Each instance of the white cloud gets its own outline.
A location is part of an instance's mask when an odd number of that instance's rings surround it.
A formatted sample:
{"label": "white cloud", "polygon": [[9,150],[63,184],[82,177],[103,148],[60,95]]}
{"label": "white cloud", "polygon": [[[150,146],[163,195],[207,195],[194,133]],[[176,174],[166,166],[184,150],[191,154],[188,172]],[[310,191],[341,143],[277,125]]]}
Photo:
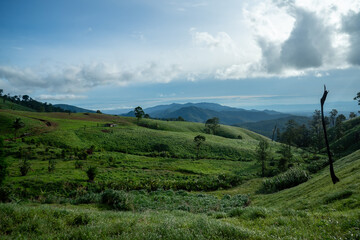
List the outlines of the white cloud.
{"label": "white cloud", "polygon": [[83,95],[65,94],[57,94],[53,95],[43,94],[41,95],[40,95],[35,99],[44,100],[70,100],[85,99],[88,97]]}
{"label": "white cloud", "polygon": [[125,86],[123,85],[134,84],[144,82],[150,82],[165,83],[177,78],[181,70],[180,66],[174,65],[164,65],[160,67],[157,63],[151,63],[141,66],[133,67],[121,66],[113,64],[99,63],[83,65],[64,66],[60,69],[54,70],[43,69],[39,72],[29,68],[18,68],[6,66],[0,66],[0,85],[7,83],[19,90],[43,89],[52,92],[72,93],[83,92],[97,86],[110,85]]}

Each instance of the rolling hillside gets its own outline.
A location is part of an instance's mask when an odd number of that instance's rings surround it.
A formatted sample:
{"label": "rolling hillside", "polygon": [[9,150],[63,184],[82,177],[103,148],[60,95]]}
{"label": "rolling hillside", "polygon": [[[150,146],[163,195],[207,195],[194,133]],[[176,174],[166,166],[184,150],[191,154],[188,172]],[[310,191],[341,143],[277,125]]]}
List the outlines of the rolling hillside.
{"label": "rolling hillside", "polygon": [[[332,185],[327,168],[312,175],[310,180],[295,187],[270,194],[259,194],[262,180],[259,176],[259,166],[254,152],[260,140],[266,138],[248,130],[236,127],[221,125],[217,135],[204,134],[204,123],[177,122],[142,119],[138,125],[135,118],[89,113],[43,113],[7,110],[0,110],[0,134],[6,138],[5,151],[9,165],[7,178],[0,190],[3,201],[14,199],[25,199],[31,203],[17,204],[0,203],[0,226],[0,235],[10,239],[20,235],[26,238],[97,239],[101,238],[140,239],[280,239],[288,238],[325,239],[333,238],[356,239],[360,236],[358,225],[360,217],[360,187],[359,183],[360,151],[355,152],[335,162],[335,171],[341,182]],[[294,148],[293,164],[306,167],[308,163],[320,158]],[[14,130],[9,127],[18,116],[25,123],[25,127],[19,130],[18,135],[27,134],[23,138],[14,140]],[[194,136],[200,134],[207,138],[200,150],[200,159],[195,158]],[[272,161],[279,161],[280,144],[269,142]],[[20,175],[19,168],[24,158],[30,162],[31,168],[25,177]],[[94,181],[88,181],[85,170],[94,165],[99,170]],[[49,171],[50,162],[55,162],[55,170]],[[355,121],[346,124],[353,127],[357,126]],[[107,123],[117,124],[113,127],[105,127]]]}

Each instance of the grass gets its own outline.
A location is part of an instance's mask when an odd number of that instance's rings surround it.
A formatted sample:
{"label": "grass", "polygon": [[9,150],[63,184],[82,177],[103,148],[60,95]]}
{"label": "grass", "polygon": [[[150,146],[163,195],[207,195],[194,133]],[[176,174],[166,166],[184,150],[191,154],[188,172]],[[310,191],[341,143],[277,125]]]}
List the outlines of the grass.
{"label": "grass", "polygon": [[[130,190],[135,189],[158,189],[212,190],[233,187],[243,181],[257,174],[259,166],[255,160],[255,151],[258,141],[264,137],[237,127],[221,126],[218,134],[223,136],[204,134],[204,125],[199,123],[162,121],[149,119],[142,119],[139,127],[136,123],[136,119],[102,114],[84,113],[75,114],[59,113],[44,113],[4,110],[0,110],[0,116],[3,122],[0,130],[5,137],[12,139],[13,131],[9,126],[19,116],[27,127],[20,130],[19,134],[27,133],[27,136],[14,142],[8,140],[5,145],[9,164],[9,177],[6,182],[24,196],[35,196],[44,191],[67,191],[68,186],[79,187],[84,187],[88,186],[87,177],[83,170],[91,166],[96,166],[99,170],[95,181],[102,189],[109,188]],[[27,176],[20,176],[19,167],[19,160],[25,157],[30,158],[31,168]],[[196,152],[193,140],[195,136],[201,134],[207,137],[200,150],[200,159],[195,160]],[[78,155],[91,147],[95,145],[95,152],[89,155],[86,160],[78,160]],[[272,150],[273,158],[279,156],[276,152],[279,148],[279,143],[270,143]],[[52,173],[48,171],[48,161],[55,163],[55,169]],[[110,128],[104,127],[104,123],[116,123],[118,127]],[[158,151],[158,145],[166,145],[166,151]],[[296,149],[295,154],[301,162],[301,151]],[[83,169],[75,168],[75,164],[79,165],[80,161]],[[19,152],[24,152],[20,157]]]}
{"label": "grass", "polygon": [[[323,157],[310,154],[293,147],[294,159],[293,164],[314,173],[308,181],[291,188],[268,194],[259,194],[263,179],[259,178],[260,167],[255,158],[255,149],[262,136],[240,128],[222,125],[216,136],[204,133],[204,125],[199,123],[161,121],[143,118],[139,127],[136,123],[136,119],[99,114],[41,113],[1,109],[0,114],[0,133],[8,139],[5,143],[6,160],[9,164],[8,175],[4,186],[0,188],[0,197],[12,203],[0,203],[0,239],[210,239],[360,239],[360,233],[360,150],[335,161],[335,171],[341,181],[335,185],[332,184],[327,166],[324,170]],[[9,127],[15,118],[20,116],[26,126],[18,134],[30,133],[24,138],[13,140],[13,130]],[[201,159],[194,159],[195,149],[193,137],[200,134],[207,138],[201,149]],[[26,176],[20,176],[19,165],[21,159],[28,159],[32,167]],[[269,142],[272,162],[277,162],[280,144]],[[94,182],[89,182],[85,170],[91,166],[97,167],[98,171]],[[105,128],[104,123],[117,123],[117,128]],[[96,151],[81,157],[93,145]],[[55,163],[53,172],[48,171],[49,162]],[[81,161],[82,169],[74,166]]]}
{"label": "grass", "polygon": [[183,211],[170,211],[120,212],[98,210],[88,206],[45,205],[31,204],[0,204],[0,233],[2,233],[2,239],[12,239],[16,238],[33,239],[107,239],[115,238],[120,239],[358,239],[360,235],[359,228],[360,220],[360,214],[359,210],[344,212],[331,212],[327,213],[315,212],[309,212],[298,210],[280,210],[268,208],[251,207],[225,214],[195,214]]}

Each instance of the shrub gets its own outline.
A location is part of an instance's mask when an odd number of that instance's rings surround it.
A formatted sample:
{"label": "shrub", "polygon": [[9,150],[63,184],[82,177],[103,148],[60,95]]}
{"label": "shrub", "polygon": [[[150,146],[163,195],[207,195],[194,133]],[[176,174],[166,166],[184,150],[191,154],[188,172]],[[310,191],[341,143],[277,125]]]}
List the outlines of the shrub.
{"label": "shrub", "polygon": [[53,159],[49,159],[48,170],[48,172],[52,173],[51,172],[55,171],[56,161]]}
{"label": "shrub", "polygon": [[94,181],[95,178],[98,172],[98,171],[97,167],[93,166],[90,166],[86,171],[86,173],[89,179],[89,181],[92,181],[90,182]]}
{"label": "shrub", "polygon": [[293,167],[287,171],[274,177],[266,179],[263,181],[262,188],[260,191],[264,193],[271,193],[296,186],[310,179],[310,176],[308,172],[297,167]]}
{"label": "shrub", "polygon": [[28,159],[24,158],[26,159],[24,159],[20,162],[19,171],[20,169],[21,176],[26,176],[31,167],[31,165]]}
{"label": "shrub", "polygon": [[105,204],[112,208],[112,209],[125,211],[134,209],[133,208],[133,204],[132,199],[129,194],[123,191],[118,191],[109,189],[105,191],[104,191],[101,196],[101,203]]}
{"label": "shrub", "polygon": [[157,144],[156,144],[152,146],[153,151],[160,152],[158,153],[163,152],[168,152],[170,149],[169,145],[161,143]]}
{"label": "shrub", "polygon": [[315,173],[319,171],[328,165],[328,160],[326,159],[318,159],[320,160],[315,160],[310,163],[307,167],[307,170],[311,173]]}
{"label": "shrub", "polygon": [[78,215],[77,215],[72,219],[68,221],[68,224],[73,226],[77,226],[86,225],[91,221],[91,217],[90,219],[89,215],[85,214],[80,214]]}
{"label": "shrub", "polygon": [[82,169],[82,168],[84,164],[84,163],[78,160],[76,160],[75,163],[75,169]]}

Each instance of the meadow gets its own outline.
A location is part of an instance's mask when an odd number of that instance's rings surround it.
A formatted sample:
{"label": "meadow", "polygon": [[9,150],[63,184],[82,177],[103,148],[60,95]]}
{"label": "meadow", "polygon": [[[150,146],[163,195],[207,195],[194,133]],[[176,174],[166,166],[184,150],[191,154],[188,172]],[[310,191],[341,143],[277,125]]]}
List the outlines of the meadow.
{"label": "meadow", "polygon": [[[263,136],[241,128],[221,125],[216,135],[205,133],[204,124],[187,122],[141,119],[138,123],[135,118],[92,113],[43,113],[3,109],[0,112],[0,133],[4,140],[4,151],[8,165],[8,173],[1,189],[0,220],[0,236],[4,239],[47,239],[51,238],[66,239],[97,239],[101,238],[118,239],[358,239],[360,235],[360,151],[355,151],[335,162],[335,170],[341,181],[334,186],[331,182],[325,156],[292,147],[291,169],[282,173],[277,169],[281,145]],[[266,141],[269,145],[267,168],[268,178],[260,177],[261,167],[257,159],[257,149],[259,141]],[[198,159],[194,139],[198,134],[207,138],[201,146]],[[25,125],[16,134],[10,125],[20,116]],[[96,177],[90,181],[86,171],[91,167],[96,169]],[[20,169],[25,160],[30,166],[26,175],[22,176]],[[110,123],[117,126],[106,127]]]}

